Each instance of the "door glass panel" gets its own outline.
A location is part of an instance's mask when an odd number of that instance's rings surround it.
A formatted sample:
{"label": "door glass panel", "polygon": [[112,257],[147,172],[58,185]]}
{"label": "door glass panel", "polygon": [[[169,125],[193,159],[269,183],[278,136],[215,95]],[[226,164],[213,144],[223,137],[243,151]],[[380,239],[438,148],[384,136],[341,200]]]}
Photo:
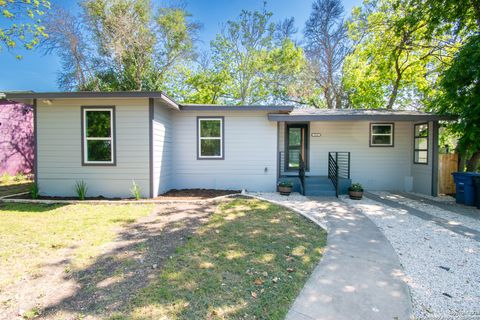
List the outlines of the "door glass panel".
{"label": "door glass panel", "polygon": [[299,168],[300,158],[300,150],[289,150],[289,168]]}
{"label": "door glass panel", "polygon": [[427,149],[428,147],[428,142],[427,138],[416,138],[415,141],[415,149]]}
{"label": "door glass panel", "polygon": [[289,128],[289,146],[300,146],[301,144],[302,136],[301,138],[301,133],[302,129],[300,128]]}
{"label": "door glass panel", "polygon": [[416,151],[415,154],[415,162],[418,163],[427,163],[428,159],[428,152],[426,151]]}

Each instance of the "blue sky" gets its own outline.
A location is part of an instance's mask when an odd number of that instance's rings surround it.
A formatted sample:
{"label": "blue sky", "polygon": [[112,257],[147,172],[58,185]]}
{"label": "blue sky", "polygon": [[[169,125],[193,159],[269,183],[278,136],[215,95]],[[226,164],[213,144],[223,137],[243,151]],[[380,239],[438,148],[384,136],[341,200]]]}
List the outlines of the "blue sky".
{"label": "blue sky", "polygon": [[[57,75],[61,67],[59,59],[54,54],[46,56],[38,51],[14,52],[14,53],[3,50],[0,54],[0,91],[26,90],[43,91],[59,91],[57,84]],[[221,29],[222,24],[229,20],[235,19],[242,9],[253,10],[261,9],[263,5],[263,0],[185,0],[187,10],[191,12],[195,20],[203,24],[200,34],[201,41],[200,46],[208,46],[209,43]],[[273,13],[273,21],[279,21],[294,16],[297,28],[301,32],[310,13],[313,0],[269,0],[266,8]],[[77,11],[77,0],[51,0],[52,3],[58,4]],[[344,0],[344,8],[349,13],[353,7],[361,4],[361,0]],[[23,59],[18,61],[15,57],[19,53],[23,55]],[[152,0],[152,3],[161,5],[164,1]]]}

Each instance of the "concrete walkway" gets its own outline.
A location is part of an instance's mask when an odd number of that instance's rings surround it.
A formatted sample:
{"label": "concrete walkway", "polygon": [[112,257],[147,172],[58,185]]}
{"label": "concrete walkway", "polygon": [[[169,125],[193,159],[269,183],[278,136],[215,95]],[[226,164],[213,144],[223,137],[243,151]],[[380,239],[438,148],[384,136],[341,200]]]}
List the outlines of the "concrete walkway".
{"label": "concrete walkway", "polygon": [[403,280],[404,274],[394,249],[378,228],[366,217],[358,211],[351,208],[334,198],[330,199],[322,198],[310,198],[317,201],[322,210],[326,210],[326,218],[329,230],[327,247],[327,251],[302,290],[287,315],[286,320],[297,320],[312,319],[325,320],[388,319],[409,319],[412,311],[410,294],[408,287]]}

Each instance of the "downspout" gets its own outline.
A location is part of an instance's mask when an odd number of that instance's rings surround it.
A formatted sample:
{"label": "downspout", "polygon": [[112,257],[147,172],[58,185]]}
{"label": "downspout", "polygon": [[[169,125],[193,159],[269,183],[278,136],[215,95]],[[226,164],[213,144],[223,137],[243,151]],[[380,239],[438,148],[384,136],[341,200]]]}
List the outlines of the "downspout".
{"label": "downspout", "polygon": [[153,158],[154,154],[153,149],[153,130],[154,108],[154,100],[153,98],[149,98],[149,127],[148,125],[149,131],[149,177],[150,181],[149,186],[149,194],[150,198],[154,198],[154,177]]}
{"label": "downspout", "polygon": [[37,106],[37,99],[33,99],[33,123],[34,143],[34,181],[36,186],[39,187],[38,182],[38,120],[37,113],[38,115]]}
{"label": "downspout", "polygon": [[433,121],[432,126],[432,173],[431,190],[431,194],[434,198],[438,196],[438,151],[439,129],[439,125],[438,121]]}
{"label": "downspout", "polygon": [[276,160],[277,164],[277,173],[275,190],[275,192],[278,185],[281,173],[280,162],[280,150],[279,152],[280,144],[279,138],[280,136],[280,123],[281,122],[277,121],[277,138],[276,136],[277,144]]}

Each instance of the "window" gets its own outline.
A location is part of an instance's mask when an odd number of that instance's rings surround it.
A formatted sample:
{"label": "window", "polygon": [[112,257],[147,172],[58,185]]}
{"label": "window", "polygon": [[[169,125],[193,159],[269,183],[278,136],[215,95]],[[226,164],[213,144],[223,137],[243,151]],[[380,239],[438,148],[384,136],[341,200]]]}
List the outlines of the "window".
{"label": "window", "polygon": [[83,137],[82,141],[83,161],[84,165],[115,165],[114,148],[114,107],[84,107],[82,110],[82,133]]}
{"label": "window", "polygon": [[414,127],[414,164],[428,164],[428,144],[429,130],[428,123],[423,123],[421,124],[416,124]]}
{"label": "window", "polygon": [[393,147],[394,131],[394,127],[393,123],[370,123],[370,147]]}
{"label": "window", "polygon": [[198,159],[224,159],[223,132],[224,131],[223,124],[223,117],[208,117],[203,118],[199,117],[197,125],[198,143]]}

